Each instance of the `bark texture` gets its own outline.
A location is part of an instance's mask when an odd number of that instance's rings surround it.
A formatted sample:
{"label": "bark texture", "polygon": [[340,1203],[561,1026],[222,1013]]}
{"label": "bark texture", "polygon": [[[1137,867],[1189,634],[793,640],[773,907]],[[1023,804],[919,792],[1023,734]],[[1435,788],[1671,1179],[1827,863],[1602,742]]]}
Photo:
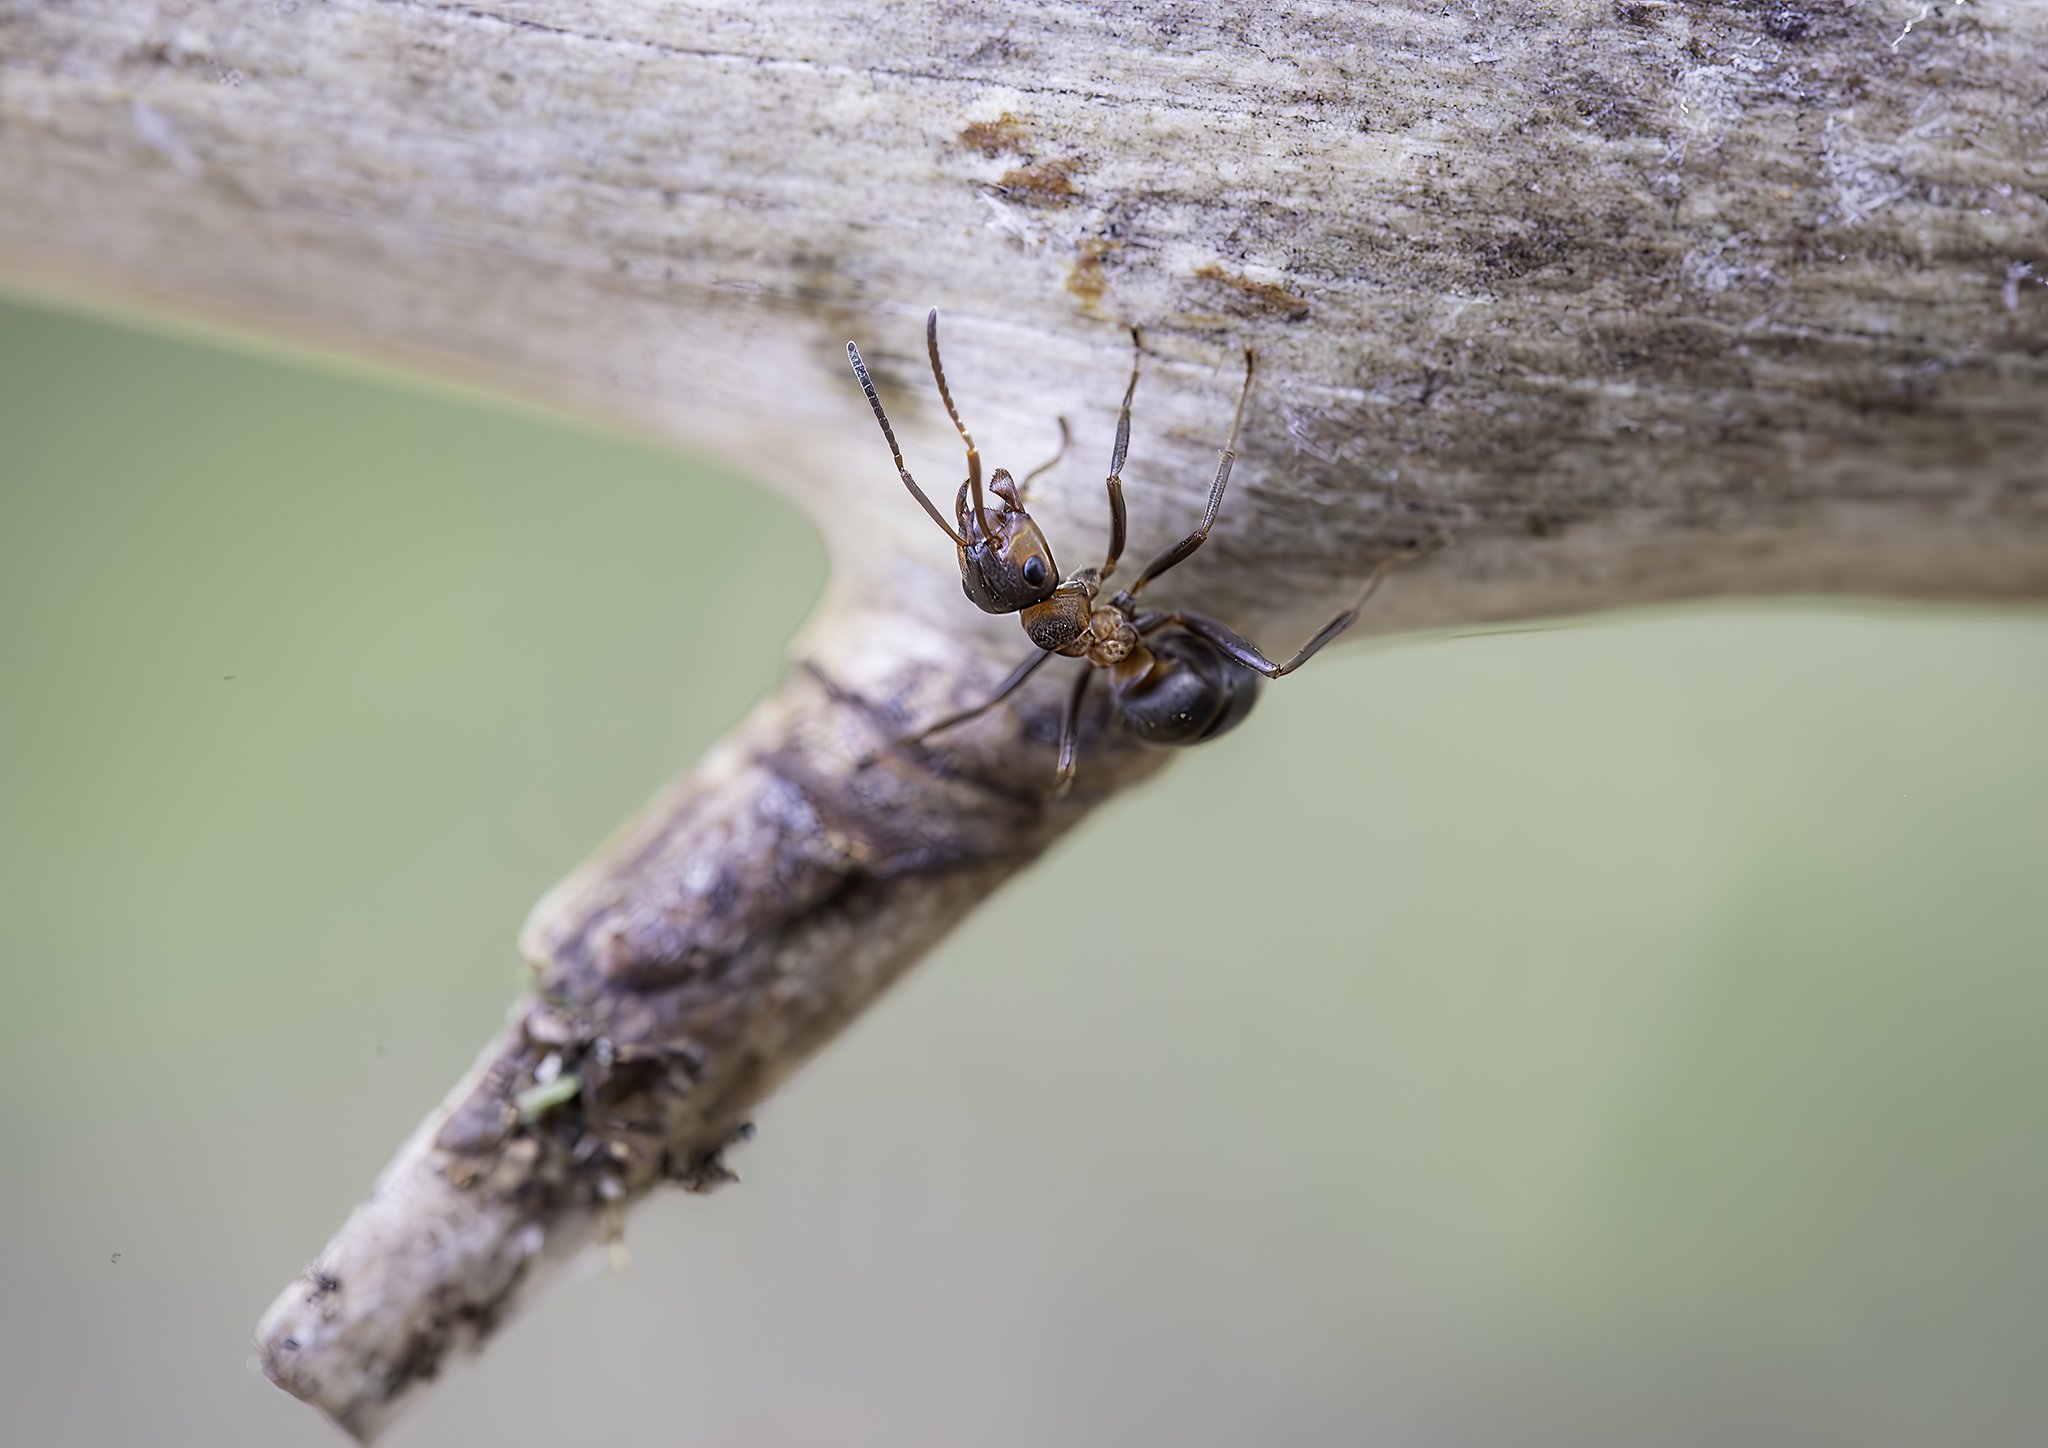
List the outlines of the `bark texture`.
{"label": "bark texture", "polygon": [[556,3],[0,1],[0,275],[453,372],[712,450],[799,500],[826,533],[836,573],[786,688],[536,911],[525,935],[536,990],[260,1331],[272,1377],[366,1438],[459,1346],[485,1335],[553,1256],[602,1232],[657,1181],[709,1185],[745,1113],[1003,877],[1155,756],[1115,743],[1091,715],[1077,796],[1047,800],[1056,685],[924,750],[892,743],[905,726],[969,699],[1024,650],[1020,633],[961,601],[947,545],[897,486],[841,349],[859,338],[922,479],[942,499],[959,478],[959,453],[922,369],[922,309],[944,310],[950,379],[991,465],[1031,466],[1071,418],[1078,446],[1033,503],[1066,566],[1088,560],[1105,525],[1100,478],[1135,325],[1147,354],[1128,469],[1135,558],[1184,531],[1200,507],[1247,345],[1262,361],[1235,482],[1214,540],[1160,590],[1287,651],[1389,554],[1434,538],[1450,545],[1390,581],[1362,627],[1406,629],[1743,591],[2040,598],[2048,575],[2048,8],[2029,0],[1599,0],[1449,8],[1398,3],[941,5]]}

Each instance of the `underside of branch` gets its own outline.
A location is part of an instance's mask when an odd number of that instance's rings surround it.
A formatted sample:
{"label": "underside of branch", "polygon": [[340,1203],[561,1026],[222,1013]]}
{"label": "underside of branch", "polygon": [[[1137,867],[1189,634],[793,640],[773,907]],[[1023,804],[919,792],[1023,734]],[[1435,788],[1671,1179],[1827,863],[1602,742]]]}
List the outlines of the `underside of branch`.
{"label": "underside of branch", "polygon": [[665,1181],[704,1191],[728,1179],[722,1152],[747,1130],[747,1113],[899,976],[926,948],[1099,798],[1156,764],[1157,754],[1101,741],[1069,798],[1049,801],[1045,773],[1054,710],[1023,708],[977,728],[942,751],[900,741],[908,726],[941,703],[928,669],[853,683],[807,665],[693,773],[676,783],[535,910],[522,945],[538,966],[534,987],[467,1077],[404,1148],[326,1252],[267,1315],[258,1334],[270,1376],[362,1437],[372,1436],[451,1350],[482,1338],[551,1264],[597,1237],[616,1236],[631,1203]]}

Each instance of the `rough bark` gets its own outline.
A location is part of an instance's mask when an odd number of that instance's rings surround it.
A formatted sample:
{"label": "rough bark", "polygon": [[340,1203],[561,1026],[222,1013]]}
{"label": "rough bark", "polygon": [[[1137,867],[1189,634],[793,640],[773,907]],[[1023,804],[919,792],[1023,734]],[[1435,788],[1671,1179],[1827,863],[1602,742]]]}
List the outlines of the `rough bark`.
{"label": "rough bark", "polygon": [[1102,536],[1100,473],[1134,324],[1147,341],[1130,468],[1134,557],[1185,528],[1200,504],[1246,345],[1262,362],[1235,483],[1215,540],[1162,590],[1290,647],[1389,553],[1433,537],[1450,545],[1395,578],[1361,628],[1413,628],[1734,592],[1843,591],[1937,597],[2038,597],[2048,590],[2048,6],[1903,0],[1538,0],[1508,8],[1304,3],[1273,14],[1208,4],[660,6],[604,0],[521,6],[407,1],[0,4],[0,269],[18,281],[168,308],[465,376],[711,449],[798,499],[826,532],[836,573],[785,690],[534,913],[535,992],[260,1331],[271,1375],[361,1436],[516,1303],[540,1264],[603,1231],[657,1181],[715,1182],[719,1150],[757,1102],[991,888],[1105,793],[1158,761],[1090,724],[1081,792],[1045,798],[1058,689],[1048,686],[930,750],[894,745],[902,726],[970,697],[1023,650],[1016,628],[961,601],[946,544],[897,487],[840,348],[859,337],[925,482],[947,495],[960,462],[921,367],[922,308],[945,310],[951,380],[992,463],[1029,466],[1070,417],[1079,445],[1034,506],[1069,566]]}

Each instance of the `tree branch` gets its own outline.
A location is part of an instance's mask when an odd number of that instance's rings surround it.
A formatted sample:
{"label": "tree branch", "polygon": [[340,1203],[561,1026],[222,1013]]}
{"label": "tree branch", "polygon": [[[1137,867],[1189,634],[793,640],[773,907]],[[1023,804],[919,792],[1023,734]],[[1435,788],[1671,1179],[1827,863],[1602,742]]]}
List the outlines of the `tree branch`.
{"label": "tree branch", "polygon": [[886,988],[942,934],[1104,794],[1157,761],[1132,745],[1096,749],[1073,799],[1047,801],[1049,707],[999,717],[939,754],[897,739],[935,705],[936,671],[913,666],[883,683],[873,700],[811,669],[801,670],[694,773],[673,786],[536,909],[521,943],[539,967],[534,988],[467,1077],[404,1148],[313,1268],[267,1314],[258,1334],[270,1376],[364,1439],[374,1435],[449,1352],[485,1336],[546,1267],[599,1234],[617,1234],[628,1205],[664,1181],[703,1191],[728,1179],[720,1152],[744,1131],[747,1113]]}
{"label": "tree branch", "polygon": [[835,577],[785,690],[537,911],[525,937],[537,988],[261,1332],[274,1377],[365,1437],[458,1345],[482,1337],[555,1252],[605,1232],[657,1181],[705,1185],[745,1113],[988,891],[1109,790],[1158,762],[1089,726],[1078,798],[1046,801],[1056,689],[1041,690],[924,750],[893,745],[902,728],[974,699],[1022,649],[1015,627],[964,605],[944,542],[897,487],[840,349],[859,338],[918,471],[943,495],[959,452],[924,375],[918,316],[945,308],[951,382],[992,462],[1030,465],[1071,418],[1079,456],[1043,480],[1033,507],[1063,555],[1091,552],[1105,522],[1099,478],[1136,324],[1147,339],[1127,481],[1135,557],[1177,535],[1199,510],[1245,345],[1262,361],[1235,482],[1214,540],[1167,584],[1279,651],[1290,651],[1388,555],[1438,536],[1451,546],[1395,577],[1361,627],[1408,629],[1735,592],[1838,591],[1981,599],[2048,593],[2048,105],[2048,11],[2039,6],[1548,0],[1482,12],[1313,2],[1271,16],[1206,5],[636,7],[610,0],[527,7],[399,1],[0,7],[0,268],[17,280],[193,313],[458,375],[705,447],[796,497],[827,533]]}

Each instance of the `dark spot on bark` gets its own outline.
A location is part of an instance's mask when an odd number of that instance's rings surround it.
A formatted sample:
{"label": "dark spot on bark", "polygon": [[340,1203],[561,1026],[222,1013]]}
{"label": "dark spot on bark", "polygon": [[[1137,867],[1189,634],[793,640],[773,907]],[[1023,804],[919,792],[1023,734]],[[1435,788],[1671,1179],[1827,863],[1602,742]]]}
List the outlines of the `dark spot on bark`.
{"label": "dark spot on bark", "polygon": [[996,65],[1011,61],[1017,56],[1017,48],[1011,40],[1009,34],[1005,32],[988,38],[963,58],[963,65]]}
{"label": "dark spot on bark", "polygon": [[1822,26],[1812,9],[1793,0],[1738,0],[1739,8],[1757,16],[1763,30],[1773,38],[1789,42],[1811,39]]}
{"label": "dark spot on bark", "polygon": [[739,1177],[724,1160],[724,1152],[753,1138],[756,1130],[751,1122],[741,1122],[716,1147],[690,1158],[677,1169],[672,1167],[671,1175],[686,1190],[697,1194],[709,1193],[724,1185],[738,1183]]}
{"label": "dark spot on bark", "polygon": [[1948,367],[1941,359],[1930,359],[1896,373],[1893,380],[1893,393],[1900,403],[1910,405],[1934,396]]}
{"label": "dark spot on bark", "polygon": [[1618,139],[1641,134],[1646,128],[1639,102],[1632,93],[1609,76],[1598,71],[1582,71],[1570,77],[1568,93],[1582,122],[1596,134],[1609,139]]}
{"label": "dark spot on bark", "polygon": [[434,1380],[456,1338],[457,1329],[466,1327],[468,1340],[481,1344],[497,1327],[504,1307],[516,1295],[531,1263],[523,1259],[511,1274],[502,1294],[492,1302],[455,1301],[457,1294],[445,1289],[436,1295],[433,1317],[412,1337],[401,1356],[392,1364],[386,1380],[386,1402],[413,1383]]}
{"label": "dark spot on bark", "polygon": [[1771,7],[1765,14],[1764,25],[1766,32],[1776,38],[1787,41],[1799,41],[1808,38],[1814,30],[1814,21],[1807,12],[1786,4],[1779,4]]}
{"label": "dark spot on bark", "polygon": [[1570,252],[1570,235],[1554,218],[1539,216],[1524,223],[1525,229],[1496,238],[1479,249],[1476,258],[1483,268],[1502,277],[1514,278],[1557,265],[1566,259]]}

